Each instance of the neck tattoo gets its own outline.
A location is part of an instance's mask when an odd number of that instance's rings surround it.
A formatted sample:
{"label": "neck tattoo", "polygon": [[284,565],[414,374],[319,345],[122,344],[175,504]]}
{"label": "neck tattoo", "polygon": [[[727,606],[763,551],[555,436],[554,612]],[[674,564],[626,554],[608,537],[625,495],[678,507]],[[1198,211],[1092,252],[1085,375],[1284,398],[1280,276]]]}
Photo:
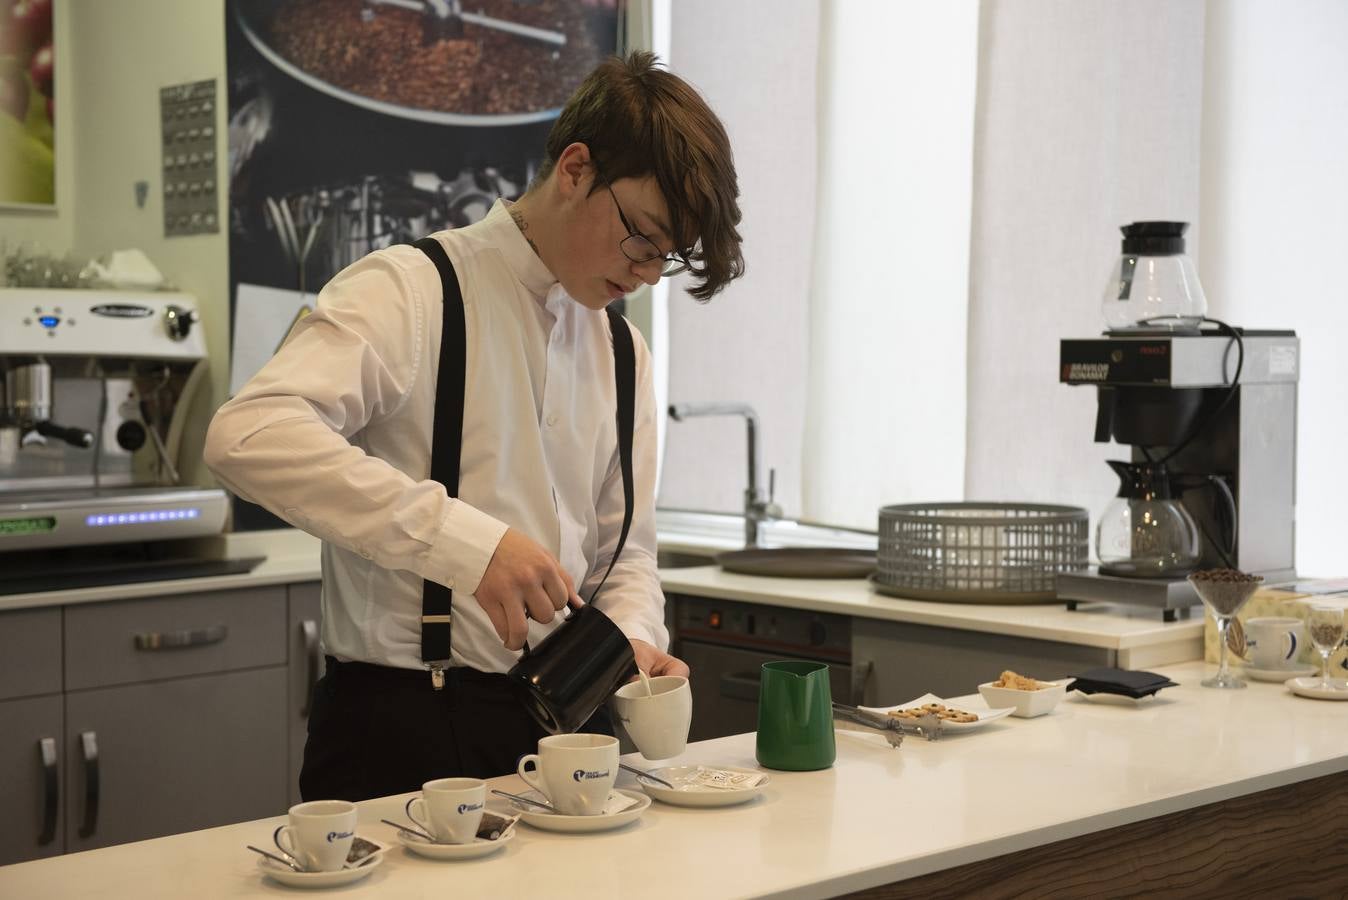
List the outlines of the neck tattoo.
{"label": "neck tattoo", "polygon": [[514,205],[509,208],[509,214],[519,230],[535,253],[541,257],[538,247],[529,235],[527,234],[528,224],[523,215]]}

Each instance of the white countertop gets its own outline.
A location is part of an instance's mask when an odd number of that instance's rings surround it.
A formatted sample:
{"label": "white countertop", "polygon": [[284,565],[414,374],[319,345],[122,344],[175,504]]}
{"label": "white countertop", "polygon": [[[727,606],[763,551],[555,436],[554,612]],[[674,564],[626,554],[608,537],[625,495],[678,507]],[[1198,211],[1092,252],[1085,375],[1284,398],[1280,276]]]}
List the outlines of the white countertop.
{"label": "white countertop", "polygon": [[[1127,611],[1120,607],[1085,605],[1070,613],[1063,605],[1009,606],[943,603],[895,598],[876,593],[864,579],[796,579],[738,575],[710,566],[660,570],[664,591],[876,619],[1054,641],[1119,651],[1121,666],[1143,668],[1201,657],[1204,621],[1196,608],[1194,618],[1165,624],[1157,611]],[[232,533],[217,538],[211,552],[225,559],[265,555],[267,559],[249,573],[0,596],[0,611],[185,593],[315,581],[320,578],[319,541],[301,530]]]}
{"label": "white countertop", "polygon": [[[1196,682],[1212,668],[1196,662],[1161,669],[1181,684],[1136,708],[1097,704],[1069,696],[1048,716],[1027,720],[1008,718],[931,744],[911,737],[896,751],[873,736],[839,732],[837,762],[832,769],[808,773],[775,772],[763,795],[746,806],[714,810],[682,809],[654,803],[639,821],[615,832],[588,835],[556,835],[519,824],[516,839],[498,854],[474,862],[436,862],[409,855],[379,818],[399,819],[406,795],[361,803],[359,833],[393,848],[370,878],[346,889],[354,897],[463,896],[501,898],[641,898],[823,897],[871,887],[1348,769],[1348,704],[1299,699],[1277,684],[1252,683],[1245,691],[1204,690]],[[170,898],[279,897],[288,890],[261,878],[245,843],[266,846],[279,817],[0,868],[0,897]],[[755,766],[753,734],[694,744],[679,761]],[[494,781],[508,791],[523,785],[511,776]]]}
{"label": "white countertop", "polygon": [[897,598],[875,592],[866,579],[798,579],[740,575],[711,566],[660,570],[662,585],[666,593],[681,593],[891,621],[1053,641],[1132,652],[1133,661],[1121,664],[1134,668],[1189,660],[1201,656],[1204,624],[1201,607],[1194,609],[1192,618],[1165,623],[1157,610],[1134,610],[1098,604],[1084,604],[1072,612],[1062,604],[1018,606],[935,602]]}
{"label": "white countertop", "polygon": [[279,529],[272,531],[229,533],[201,542],[208,547],[211,558],[234,559],[266,556],[265,560],[248,573],[105,585],[93,587],[4,595],[0,595],[0,611],[147,597],[316,581],[320,578],[320,540],[298,529]]}

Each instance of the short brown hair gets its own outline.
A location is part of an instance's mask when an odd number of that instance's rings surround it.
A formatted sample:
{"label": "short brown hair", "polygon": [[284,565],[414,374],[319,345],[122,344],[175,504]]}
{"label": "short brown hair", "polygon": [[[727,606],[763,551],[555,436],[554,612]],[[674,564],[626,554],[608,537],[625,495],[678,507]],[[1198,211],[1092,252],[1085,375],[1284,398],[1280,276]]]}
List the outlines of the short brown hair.
{"label": "short brown hair", "polygon": [[699,282],[688,293],[705,302],[745,271],[739,231],[738,185],[729,140],[720,121],[697,92],[683,80],[660,66],[654,53],[640,51],[623,58],[611,57],[602,62],[572,95],[549,134],[545,157],[536,181],[546,180],[565,147],[577,142],[586,144],[596,167],[607,181],[653,175],[669,206],[673,241]]}

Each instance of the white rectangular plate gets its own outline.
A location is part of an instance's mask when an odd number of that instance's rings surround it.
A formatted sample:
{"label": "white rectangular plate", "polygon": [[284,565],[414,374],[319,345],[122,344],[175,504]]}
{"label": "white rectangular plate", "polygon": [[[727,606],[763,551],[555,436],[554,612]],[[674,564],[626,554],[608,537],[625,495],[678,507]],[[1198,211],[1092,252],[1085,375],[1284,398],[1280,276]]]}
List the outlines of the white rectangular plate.
{"label": "white rectangular plate", "polygon": [[892,706],[880,707],[859,707],[868,711],[883,714],[895,710],[911,708],[929,703],[937,703],[976,714],[979,718],[975,722],[959,723],[948,720],[942,720],[942,731],[958,732],[972,730],[982,727],[990,722],[1009,716],[1014,711],[1011,707],[995,709],[990,708],[980,696],[961,702],[948,701],[929,693],[908,702]]}

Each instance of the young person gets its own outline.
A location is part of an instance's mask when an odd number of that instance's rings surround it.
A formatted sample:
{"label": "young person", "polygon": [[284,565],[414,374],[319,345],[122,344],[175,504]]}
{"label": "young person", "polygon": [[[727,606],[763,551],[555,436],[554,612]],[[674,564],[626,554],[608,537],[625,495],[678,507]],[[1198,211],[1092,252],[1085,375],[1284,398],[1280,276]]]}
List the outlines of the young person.
{"label": "young person", "polygon": [[[508,774],[544,733],[507,688],[505,676],[526,641],[535,645],[560,623],[562,607],[591,600],[629,637],[639,667],[651,674],[689,674],[686,664],[670,655],[655,561],[654,493],[656,424],[649,349],[635,336],[625,366],[616,354],[633,330],[605,308],[640,285],[687,270],[696,282],[688,293],[705,301],[742,273],[737,181],[726,131],[699,95],[646,52],[604,61],[572,96],[548,137],[544,166],[518,202],[501,201],[477,224],[372,253],[337,275],[275,357],[216,414],[208,432],[205,459],[225,487],[322,539],[323,645],[329,665],[313,696],[301,783],[304,798],[360,799],[410,791],[436,776]],[[619,453],[618,398],[624,378],[634,386],[629,470]],[[601,709],[583,730],[611,729]]]}

